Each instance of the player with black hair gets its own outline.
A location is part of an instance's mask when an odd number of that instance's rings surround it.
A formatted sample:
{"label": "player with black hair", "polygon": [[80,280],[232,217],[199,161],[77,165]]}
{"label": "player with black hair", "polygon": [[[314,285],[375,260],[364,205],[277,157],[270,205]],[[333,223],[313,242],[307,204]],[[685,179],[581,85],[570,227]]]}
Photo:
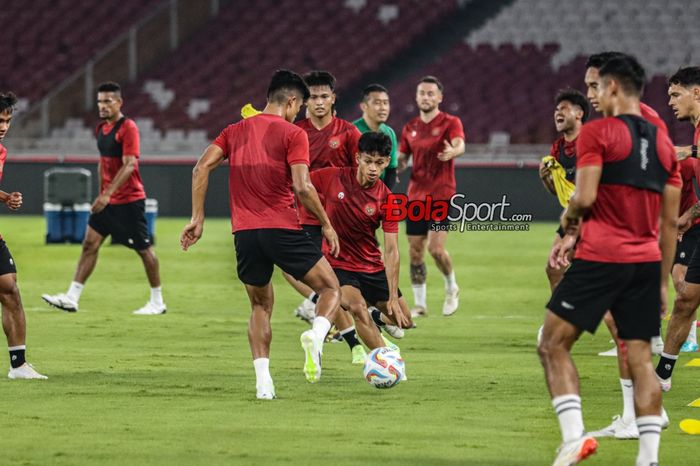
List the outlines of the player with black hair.
{"label": "player with black hair", "polygon": [[381,175],[381,178],[388,188],[393,191],[393,188],[397,181],[397,156],[398,144],[396,135],[393,129],[386,123],[389,117],[390,111],[390,103],[388,91],[385,87],[379,84],[370,84],[363,89],[360,105],[363,115],[352,123],[363,133],[371,131],[378,131],[383,133],[390,137],[392,145],[391,156],[391,160],[389,164]]}
{"label": "player with black hair", "polygon": [[[700,251],[698,247],[700,225],[700,203],[695,195],[691,176],[687,190],[692,191],[692,196],[688,195],[687,203],[682,203],[681,212],[678,222],[680,239],[678,249],[690,256],[684,267],[682,263],[675,264],[673,277],[676,288],[676,296],[670,321],[667,327],[665,346],[655,370],[664,391],[670,390],[672,373],[680,351],[685,343],[693,347],[685,349],[697,351],[697,341],[686,342],[691,330],[695,329],[697,308],[700,304]],[[672,108],[677,119],[682,121],[689,120],[695,128],[693,144],[696,148],[700,138],[700,67],[686,67],[678,70],[668,81],[669,104]],[[689,165],[698,177],[699,166],[695,157],[684,158],[680,163]]]}
{"label": "player with black hair", "polygon": [[[333,110],[336,99],[335,89],[336,81],[334,76],[327,71],[315,70],[304,75],[304,80],[310,90],[306,100],[307,118],[295,124],[306,132],[309,142],[310,172],[326,167],[350,167],[354,165],[358,141],[361,135],[358,129],[349,122],[335,116]],[[364,364],[366,353],[357,336],[351,315],[341,309],[336,315],[334,323],[343,339],[348,345],[351,352],[351,359],[354,364]],[[316,294],[309,288],[286,273],[285,278],[305,299],[294,311],[295,315],[312,323],[314,316]],[[308,213],[300,205],[299,212],[301,225],[318,247],[322,248],[322,237],[319,224],[316,218]]]}
{"label": "player with black hair", "polygon": [[76,312],[84,286],[96,266],[99,250],[107,236],[111,235],[114,241],[136,251],[143,263],[151,290],[149,302],[132,313],[140,315],[157,315],[166,313],[166,306],[163,300],[158,260],[150,240],[145,213],[145,203],[146,195],[139,171],[140,138],[136,123],[121,112],[123,101],[120,85],[114,82],[104,82],[97,87],[97,105],[101,121],[96,130],[97,147],[100,153],[98,168],[100,179],[100,193],[93,202],[80,258],[72,281],[67,292],[54,295],[43,294],[42,298],[49,304],[67,312]]}
{"label": "player with black hair", "polygon": [[[16,265],[4,239],[0,235],[0,302],[2,306],[2,317],[3,329],[7,339],[10,359],[9,379],[46,379],[49,378],[37,372],[26,360],[26,319],[17,282],[17,272]],[[1,144],[10,128],[17,101],[17,97],[11,92],[0,93],[0,181],[2,177],[7,156],[7,149]],[[7,192],[0,190],[0,202],[6,205],[9,209],[14,211],[20,208],[23,200],[21,192]]]}
{"label": "player with black hair", "polygon": [[[456,117],[440,110],[439,106],[443,99],[443,85],[435,76],[424,76],[418,83],[416,90],[416,103],[419,109],[419,116],[408,122],[402,130],[398,159],[399,172],[406,169],[409,157],[413,157],[413,165],[407,193],[409,202],[425,202],[430,195],[434,201],[449,201],[456,191],[454,159],[465,153],[465,135],[461,121]],[[447,231],[438,227],[448,222],[444,219],[437,221],[429,220],[413,221],[406,219],[406,231],[409,242],[410,264],[410,274],[414,298],[414,307],[411,314],[415,317],[427,315],[427,270],[424,260],[426,248],[433,258],[445,281],[445,297],[442,310],[444,316],[452,315],[459,308],[459,290],[450,256],[445,247]]]}
{"label": "player with black hair", "polygon": [[305,353],[304,373],[309,383],[317,382],[321,376],[321,358],[324,340],[330,328],[340,300],[340,287],[331,267],[319,248],[300,227],[294,196],[320,223],[321,233],[328,243],[330,256],[338,256],[338,237],[325,212],[309,176],[309,143],[305,132],[292,124],[309,93],[303,79],[296,73],[280,69],[273,75],[267,94],[267,105],[261,113],[226,127],[205,151],[194,168],[192,179],[192,217],[181,233],[181,246],[185,251],[202,237],[204,222],[204,205],[210,173],[228,158],[231,217],[236,251],[238,279],[244,284],[252,309],[248,333],[256,376],[257,399],[275,399],[275,389],[269,369],[271,334],[270,322],[274,299],[271,277],[275,265],[307,285],[318,294],[317,310],[312,329],[302,332],[301,343]]}
{"label": "player with black hair", "polygon": [[[555,96],[555,103],[554,120],[557,131],[562,134],[552,145],[548,159],[548,163],[542,162],[539,171],[541,180],[546,189],[553,195],[558,195],[553,178],[553,169],[561,169],[568,183],[575,183],[576,155],[576,142],[582,126],[587,121],[589,114],[589,104],[584,95],[579,91],[572,89],[563,89]],[[552,267],[547,260],[546,272],[552,291],[563,277],[563,270]],[[555,236],[554,245],[560,242],[564,232],[560,228]]]}
{"label": "player with black hair", "polygon": [[[338,278],[341,288],[341,306],[352,314],[359,334],[365,344],[371,349],[386,346],[377,327],[386,327],[387,323],[402,329],[412,327],[410,311],[398,288],[399,274],[398,228],[397,222],[385,220],[386,208],[391,191],[379,180],[379,176],[390,162],[391,140],[386,134],[378,132],[366,132],[360,138],[356,155],[357,167],[328,167],[311,172],[311,180],[323,201],[325,209],[338,234],[341,253],[337,257],[326,255]],[[384,234],[384,261],[376,239],[376,231],[381,224]],[[369,314],[367,304],[377,307]]]}
{"label": "player with black hair", "polygon": [[633,56],[613,57],[601,66],[595,96],[598,108],[607,117],[583,125],[577,144],[576,190],[562,216],[562,227],[566,234],[560,246],[552,251],[552,266],[569,267],[568,255],[577,242],[575,257],[548,303],[542,338],[538,350],[564,440],[553,465],[574,465],[596,451],[597,441],[584,430],[578,376],[569,352],[583,331],[594,332],[608,309],[612,314],[626,349],[630,373],[634,384],[634,401],[639,440],[638,466],[657,465],[662,418],[661,389],[651,366],[651,338],[659,333],[660,311],[666,308],[668,278],[673,261],[677,231],[676,224],[680,195],[681,179],[673,145],[665,132],[642,117],[640,103],[645,77],[644,70]]}

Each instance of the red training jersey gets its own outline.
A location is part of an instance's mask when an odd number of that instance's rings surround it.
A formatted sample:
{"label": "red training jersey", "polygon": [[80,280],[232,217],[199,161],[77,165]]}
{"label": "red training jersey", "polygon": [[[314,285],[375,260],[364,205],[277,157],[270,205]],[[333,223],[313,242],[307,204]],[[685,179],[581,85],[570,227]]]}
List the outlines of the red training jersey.
{"label": "red training jersey", "polygon": [[456,117],[440,111],[437,116],[428,123],[423,122],[419,116],[411,120],[403,128],[400,140],[399,151],[405,154],[411,154],[413,159],[413,165],[408,188],[408,199],[413,200],[425,200],[427,195],[431,195],[435,200],[448,200],[456,193],[456,184],[453,159],[446,162],[440,161],[437,157],[445,148],[445,141],[450,142],[455,138],[466,138],[461,121]]}
{"label": "red training jersey", "polygon": [[[125,204],[147,198],[141,178],[138,160],[140,153],[140,139],[138,129],[134,121],[127,118],[116,133],[115,140],[122,148],[122,156],[136,156],[135,168],[129,177],[110,198],[109,204]],[[101,194],[107,189],[123,165],[122,157],[108,156],[100,156]],[[101,131],[103,135],[109,134],[117,122],[106,122],[99,124],[96,131]]]}
{"label": "red training jersey", "polygon": [[668,137],[668,131],[667,127],[665,123],[661,118],[657,111],[648,105],[640,101],[640,108],[642,117],[656,126],[660,130],[662,130]]}
{"label": "red training jersey", "polygon": [[[589,215],[584,218],[575,258],[591,261],[614,263],[636,263],[661,261],[661,254],[658,243],[661,202],[661,194],[653,191],[622,184],[599,184],[597,197]],[[622,120],[612,117],[607,117],[584,125],[578,139],[577,148],[577,169],[588,166],[601,166],[606,162],[622,161],[628,157],[632,149],[632,139],[629,129]],[[682,183],[673,145],[665,132],[659,129],[656,136],[656,151],[660,163],[669,175],[666,183],[680,188]]]}
{"label": "red training jersey", "polygon": [[[351,167],[357,165],[356,158],[358,151],[358,144],[361,134],[359,130],[352,123],[334,116],[330,123],[320,130],[315,127],[308,118],[298,122],[295,124],[306,132],[309,142],[310,172],[327,167]],[[318,219],[307,211],[299,203],[299,214],[301,225],[320,225]]]}
{"label": "red training jersey", "polygon": [[7,155],[7,151],[5,147],[1,144],[0,145],[0,180],[1,182],[3,176],[4,170],[4,165],[6,161]]}
{"label": "red training jersey", "polygon": [[332,267],[355,272],[374,273],[384,270],[382,256],[374,232],[381,226],[385,233],[398,233],[398,224],[394,221],[385,221],[385,211],[380,209],[381,205],[385,204],[391,192],[380,179],[372,187],[364,188],[360,185],[356,177],[357,169],[353,167],[345,168],[324,168],[311,173],[311,180],[319,193],[324,199],[324,208],[339,238],[340,252],[337,258],[331,256],[324,246],[326,257]]}
{"label": "red training jersey", "polygon": [[212,143],[222,149],[229,162],[229,182],[232,231],[268,228],[300,230],[300,226],[294,199],[292,183],[291,166],[297,164],[309,164],[308,147],[308,140],[304,131],[277,115],[259,114],[226,127]]}

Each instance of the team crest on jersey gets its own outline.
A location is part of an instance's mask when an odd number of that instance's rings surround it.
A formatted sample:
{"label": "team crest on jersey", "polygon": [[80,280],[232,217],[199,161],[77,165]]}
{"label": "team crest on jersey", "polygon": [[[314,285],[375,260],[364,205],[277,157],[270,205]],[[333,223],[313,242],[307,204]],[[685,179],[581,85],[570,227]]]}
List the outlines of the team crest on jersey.
{"label": "team crest on jersey", "polygon": [[364,209],[367,215],[372,216],[376,211],[376,206],[373,204],[369,204],[365,205]]}
{"label": "team crest on jersey", "polygon": [[438,136],[440,134],[441,130],[441,128],[437,127],[439,128],[434,128],[431,133],[433,137],[434,136]]}
{"label": "team crest on jersey", "polygon": [[414,129],[411,133],[411,137],[414,138],[416,137],[417,133]]}
{"label": "team crest on jersey", "polygon": [[333,149],[335,149],[339,147],[340,145],[340,141],[338,137],[332,137],[329,141],[329,147]]}
{"label": "team crest on jersey", "polygon": [[344,199],[345,195],[343,191],[339,192],[337,196],[340,200]]}

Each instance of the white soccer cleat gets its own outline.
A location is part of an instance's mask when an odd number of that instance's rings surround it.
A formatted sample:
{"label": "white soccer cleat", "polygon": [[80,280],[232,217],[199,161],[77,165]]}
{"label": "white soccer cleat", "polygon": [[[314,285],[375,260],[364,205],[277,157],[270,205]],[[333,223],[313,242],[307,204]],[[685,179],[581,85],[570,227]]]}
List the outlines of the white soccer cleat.
{"label": "white soccer cleat", "polygon": [[660,377],[655,373],[656,377],[660,384],[663,392],[669,392],[671,389],[672,382],[670,377],[667,379],[663,379]]}
{"label": "white soccer cleat", "polygon": [[48,377],[37,372],[30,364],[25,362],[23,365],[16,368],[10,368],[8,375],[8,379],[48,379]]}
{"label": "white soccer cleat", "polygon": [[78,303],[72,299],[65,293],[62,293],[54,295],[43,294],[42,299],[52,306],[67,312],[74,312],[78,311]]}
{"label": "white soccer cleat", "polygon": [[416,306],[410,310],[412,318],[425,317],[427,317],[427,310],[425,307],[421,306]]}
{"label": "white soccer cleat", "polygon": [[301,334],[300,341],[305,353],[305,361],[303,371],[308,382],[313,383],[320,381],[322,366],[321,368],[322,353],[320,343],[316,341],[315,333],[311,330],[307,330]]}
{"label": "white soccer cleat", "polygon": [[275,390],[274,385],[272,379],[270,379],[256,386],[256,398],[262,400],[271,400],[276,398]]}
{"label": "white soccer cleat", "polygon": [[460,288],[456,287],[452,290],[445,290],[445,300],[444,300],[442,312],[444,316],[450,316],[454,314],[457,310],[459,306],[459,289]]}
{"label": "white soccer cleat", "polygon": [[311,301],[309,299],[305,299],[294,311],[294,315],[300,319],[312,325],[315,317],[315,304]]}
{"label": "white soccer cleat", "polygon": [[662,337],[660,336],[656,336],[658,337],[652,337],[651,344],[651,349],[653,354],[660,355],[663,351],[664,347],[664,343]]}
{"label": "white soccer cleat", "polygon": [[385,324],[383,328],[389,335],[396,339],[402,339],[405,335],[405,334],[404,330],[397,326],[389,324]]}
{"label": "white soccer cleat", "polygon": [[159,305],[154,304],[149,301],[148,303],[139,309],[133,312],[133,314],[138,315],[156,315],[165,314],[167,311],[166,305],[164,303]]}
{"label": "white soccer cleat", "polygon": [[613,422],[608,426],[598,431],[589,433],[590,436],[595,437],[613,437],[617,439],[635,439],[639,438],[639,432],[636,424],[636,420],[632,420],[631,422],[625,422],[620,415],[613,416]]}
{"label": "white soccer cleat", "polygon": [[617,350],[618,352],[617,346],[616,346],[611,349],[603,352],[598,353],[598,356],[613,357],[617,357]]}
{"label": "white soccer cleat", "polygon": [[564,443],[559,447],[557,455],[552,466],[570,466],[575,465],[592,455],[596,452],[598,444],[594,437],[588,435],[584,435],[579,439]]}

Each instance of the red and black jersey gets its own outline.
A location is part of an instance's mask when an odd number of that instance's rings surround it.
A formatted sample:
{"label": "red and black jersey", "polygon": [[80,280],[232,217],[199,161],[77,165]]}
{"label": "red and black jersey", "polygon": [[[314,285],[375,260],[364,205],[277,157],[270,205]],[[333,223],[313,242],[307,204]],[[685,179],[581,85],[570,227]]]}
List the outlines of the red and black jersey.
{"label": "red and black jersey", "polygon": [[324,168],[311,173],[311,181],[324,200],[324,206],[330,221],[338,236],[340,245],[340,252],[337,258],[331,256],[325,248],[326,257],[332,267],[355,272],[374,273],[384,270],[382,256],[374,232],[381,226],[385,233],[398,233],[398,224],[394,221],[385,221],[385,211],[380,208],[386,204],[390,191],[383,182],[378,181],[371,187],[363,188],[357,180],[357,168],[347,167],[345,168]]}
{"label": "red and black jersey", "polygon": [[566,141],[563,135],[552,144],[550,151],[550,155],[552,156],[561,164],[565,171],[567,180],[575,184],[576,158],[576,138],[571,141]]}
{"label": "red and black jersey", "polygon": [[0,145],[0,180],[1,182],[3,176],[4,170],[4,166],[6,161],[7,155],[7,151],[5,147],[1,144]]}
{"label": "red and black jersey", "polygon": [[96,130],[97,143],[100,154],[100,170],[102,193],[107,189],[123,165],[123,156],[132,156],[136,157],[135,168],[129,177],[110,198],[109,204],[124,204],[147,198],[139,171],[138,159],[140,154],[140,142],[138,129],[134,121],[124,117],[113,123],[105,122],[100,123]]}
{"label": "red and black jersey", "polygon": [[[652,262],[662,260],[658,242],[662,190],[665,184],[681,187],[680,169],[673,146],[666,132],[637,116],[623,115],[593,121],[584,125],[577,141],[577,169],[588,166],[602,166],[603,170],[596,200],[589,215],[584,218],[575,258],[598,262],[627,263]],[[633,127],[646,131],[643,137]]]}
{"label": "red and black jersey", "polygon": [[448,200],[456,193],[456,182],[454,168],[454,159],[445,162],[438,160],[438,155],[445,150],[445,140],[449,143],[456,138],[466,138],[461,121],[456,117],[440,111],[437,116],[427,123],[423,122],[421,118],[417,117],[408,122],[404,127],[401,135],[399,152],[406,154],[412,154],[413,164],[408,189],[408,196],[410,200],[424,201],[429,194],[436,200]]}

